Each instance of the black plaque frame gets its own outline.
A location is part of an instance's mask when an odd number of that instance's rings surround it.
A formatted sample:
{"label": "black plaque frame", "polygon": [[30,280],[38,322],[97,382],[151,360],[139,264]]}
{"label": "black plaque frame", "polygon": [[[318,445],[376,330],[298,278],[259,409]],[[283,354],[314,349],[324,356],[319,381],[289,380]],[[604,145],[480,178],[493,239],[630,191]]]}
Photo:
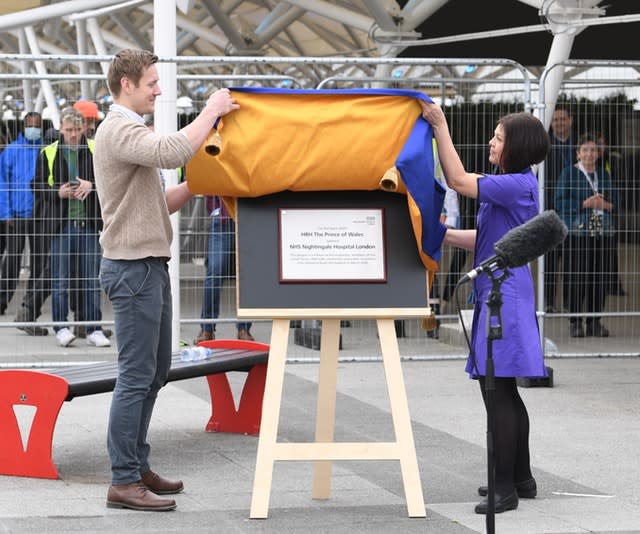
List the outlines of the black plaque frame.
{"label": "black plaque frame", "polygon": [[[378,191],[345,191],[285,192],[254,198],[239,198],[237,204],[237,313],[240,318],[310,317],[316,318],[331,317],[412,317],[429,315],[428,300],[428,274],[420,259],[409,216],[406,197],[400,194]],[[279,249],[278,239],[279,211],[281,207],[320,208],[384,208],[384,232],[386,237],[387,273],[386,283],[373,282],[335,283],[281,283],[279,279]]]}

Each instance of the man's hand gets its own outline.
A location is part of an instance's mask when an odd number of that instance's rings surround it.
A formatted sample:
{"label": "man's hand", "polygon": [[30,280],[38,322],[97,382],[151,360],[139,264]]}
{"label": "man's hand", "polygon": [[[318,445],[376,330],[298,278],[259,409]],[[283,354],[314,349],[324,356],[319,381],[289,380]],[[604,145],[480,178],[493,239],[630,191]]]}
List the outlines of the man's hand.
{"label": "man's hand", "polygon": [[79,178],[76,177],[77,183],[66,183],[61,186],[58,192],[58,196],[63,199],[75,199],[84,201],[91,192],[93,188],[92,184],[90,181]]}
{"label": "man's hand", "polygon": [[217,117],[221,117],[234,110],[239,109],[240,106],[236,102],[227,88],[222,88],[213,93],[208,99],[207,102],[206,107],[211,109]]}
{"label": "man's hand", "polygon": [[75,188],[73,194],[73,198],[79,200],[84,201],[92,191],[93,187],[92,183],[90,181],[82,179],[78,177],[77,180],[79,183]]}

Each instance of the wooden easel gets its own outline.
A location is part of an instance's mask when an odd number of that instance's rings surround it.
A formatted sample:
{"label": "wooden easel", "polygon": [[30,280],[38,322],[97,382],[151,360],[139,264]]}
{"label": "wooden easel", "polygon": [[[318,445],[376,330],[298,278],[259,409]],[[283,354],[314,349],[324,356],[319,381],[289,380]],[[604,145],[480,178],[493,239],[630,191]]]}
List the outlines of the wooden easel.
{"label": "wooden easel", "polygon": [[[421,315],[429,312],[423,309],[417,310],[398,309],[388,318],[380,318],[380,310],[371,309],[354,317],[346,310],[333,310],[328,315],[326,309],[313,318],[323,318],[322,326],[315,443],[277,443],[277,435],[289,333],[290,318],[277,318],[273,320],[269,357],[250,514],[251,519],[267,518],[272,481],[274,462],[278,460],[305,460],[314,462],[312,496],[316,499],[329,499],[333,460],[399,460],[401,469],[409,517],[425,517],[426,514],[398,347],[394,325],[394,318]],[[388,442],[334,443],[338,353],[340,330],[340,318],[376,318],[381,347],[396,440]],[[346,311],[349,317],[341,317]]]}
{"label": "wooden easel", "polygon": [[[272,319],[272,330],[250,514],[250,518],[267,518],[274,464],[278,460],[313,461],[312,496],[317,499],[329,499],[333,460],[399,460],[402,474],[409,517],[422,517],[426,515],[395,329],[394,319],[430,317],[428,277],[418,253],[404,196],[376,191],[307,192],[286,192],[262,197],[237,199],[237,319]],[[279,229],[279,209],[292,208],[371,208],[384,210],[384,255],[386,263],[386,277],[383,283],[350,282],[346,280],[285,283],[281,281],[280,265],[282,244]],[[395,436],[394,440],[386,442],[347,443],[334,441],[340,320],[369,319],[377,322]],[[291,320],[322,320],[322,326],[315,441],[302,443],[277,443],[277,437]]]}

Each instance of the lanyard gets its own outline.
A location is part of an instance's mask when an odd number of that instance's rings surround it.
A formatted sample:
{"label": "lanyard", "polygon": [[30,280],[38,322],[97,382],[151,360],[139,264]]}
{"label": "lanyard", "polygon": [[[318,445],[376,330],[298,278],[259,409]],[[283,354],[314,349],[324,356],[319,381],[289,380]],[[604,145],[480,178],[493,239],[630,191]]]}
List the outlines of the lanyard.
{"label": "lanyard", "polygon": [[[594,170],[594,178],[592,179],[589,174],[585,169],[582,162],[578,162],[577,167],[583,174],[587,180],[591,187],[594,193],[597,194],[598,192],[598,178],[597,171]],[[593,209],[593,213],[601,215],[605,212],[603,210]]]}
{"label": "lanyard", "polygon": [[594,193],[598,193],[598,176],[596,171],[594,169],[594,178],[592,179],[589,174],[585,169],[582,162],[578,162],[577,167],[583,174],[587,180],[591,187]]}

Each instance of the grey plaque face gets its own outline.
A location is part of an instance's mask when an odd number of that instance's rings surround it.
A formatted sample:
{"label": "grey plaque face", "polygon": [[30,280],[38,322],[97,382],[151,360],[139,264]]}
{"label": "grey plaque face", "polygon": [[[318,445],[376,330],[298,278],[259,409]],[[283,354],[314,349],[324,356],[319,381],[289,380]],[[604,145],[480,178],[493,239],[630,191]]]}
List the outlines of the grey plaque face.
{"label": "grey plaque face", "polygon": [[[254,198],[238,198],[237,234],[238,270],[238,315],[250,316],[252,310],[308,310],[322,308],[358,309],[367,308],[427,308],[427,273],[420,259],[409,216],[406,197],[400,194],[377,191],[332,191],[328,192],[285,192]],[[279,210],[286,208],[357,209],[371,208],[384,210],[385,255],[387,267],[387,281],[374,283],[361,282],[347,283],[318,282],[289,284],[279,282]],[[259,312],[256,316],[270,316]]]}

